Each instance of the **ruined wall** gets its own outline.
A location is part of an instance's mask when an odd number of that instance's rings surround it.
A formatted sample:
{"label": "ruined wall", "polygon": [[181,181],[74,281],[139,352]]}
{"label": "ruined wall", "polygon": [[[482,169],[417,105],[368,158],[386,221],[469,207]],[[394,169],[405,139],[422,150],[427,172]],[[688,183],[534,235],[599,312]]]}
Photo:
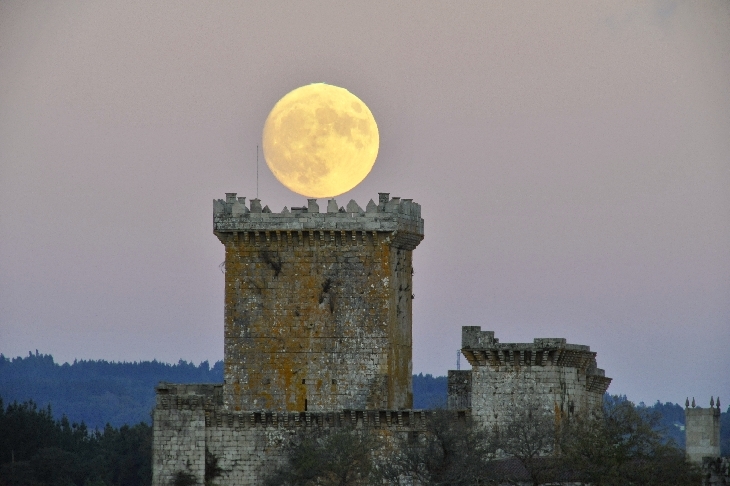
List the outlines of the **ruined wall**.
{"label": "ruined wall", "polygon": [[[218,485],[263,485],[264,478],[287,460],[287,445],[301,432],[320,430],[333,430],[345,427],[372,434],[379,440],[391,444],[399,437],[424,431],[430,412],[407,410],[343,410],[336,412],[231,411],[213,396],[213,387],[217,393],[222,390],[220,385],[199,390],[201,394],[191,393],[193,385],[160,384],[157,389],[157,405],[154,413],[155,421],[153,449],[153,486],[168,486],[177,472],[182,471],[193,475],[199,485],[204,483],[204,461],[206,453],[215,458],[222,475],[205,484]],[[454,420],[464,415],[454,411]],[[196,416],[194,421],[179,418]]]}
{"label": "ruined wall", "polygon": [[714,407],[714,399],[709,408],[694,407],[694,397],[693,399],[693,405],[691,409],[688,402],[685,411],[685,417],[686,451],[687,459],[698,464],[702,464],[705,457],[712,458],[720,458],[720,423],[721,411],[719,407],[719,397],[717,408]]}
{"label": "ruined wall", "polygon": [[595,355],[588,346],[568,344],[563,338],[535,339],[533,343],[499,343],[492,331],[481,331],[481,327],[465,326],[462,330],[462,352],[472,366],[471,375],[471,414],[485,426],[501,425],[507,417],[505,413],[525,401],[538,401],[555,413],[557,419],[594,410],[601,406],[603,396],[611,381],[596,364]]}
{"label": "ruined wall", "polygon": [[224,403],[233,410],[329,411],[343,409],[409,408],[412,404],[411,333],[412,251],[423,237],[423,222],[418,204],[381,194],[378,206],[371,200],[365,212],[352,200],[346,209],[330,199],[327,213],[320,213],[315,200],[310,200],[308,206],[273,214],[255,199],[247,209],[244,199],[228,193],[227,200],[214,201],[214,231],[226,248],[225,275],[225,298]]}

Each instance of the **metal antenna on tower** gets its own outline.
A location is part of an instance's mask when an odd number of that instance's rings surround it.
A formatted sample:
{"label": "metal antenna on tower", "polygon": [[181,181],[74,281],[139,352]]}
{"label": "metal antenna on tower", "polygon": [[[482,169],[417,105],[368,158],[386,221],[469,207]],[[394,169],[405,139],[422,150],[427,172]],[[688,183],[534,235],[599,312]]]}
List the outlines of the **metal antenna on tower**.
{"label": "metal antenna on tower", "polygon": [[257,168],[256,175],[256,197],[258,200],[259,196],[259,189],[258,191],[259,185],[259,159],[258,155],[259,151],[259,147],[257,144],[256,151],[256,170]]}
{"label": "metal antenna on tower", "polygon": [[457,357],[456,364],[456,369],[459,370],[460,370],[460,362],[461,350],[457,350],[457,354],[456,359]]}

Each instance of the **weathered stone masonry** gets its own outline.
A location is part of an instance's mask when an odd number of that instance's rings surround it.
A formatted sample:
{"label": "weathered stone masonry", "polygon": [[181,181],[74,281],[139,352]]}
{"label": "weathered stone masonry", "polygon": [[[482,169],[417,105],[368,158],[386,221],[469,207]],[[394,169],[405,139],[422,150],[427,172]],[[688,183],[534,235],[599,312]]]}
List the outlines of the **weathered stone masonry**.
{"label": "weathered stone masonry", "polygon": [[719,396],[717,402],[717,408],[713,397],[709,408],[696,407],[694,397],[693,396],[691,409],[690,407],[689,400],[686,401],[685,412],[686,453],[687,459],[698,464],[702,464],[704,458],[720,458],[720,421],[721,413],[719,401]]}
{"label": "weathered stone masonry", "polygon": [[154,412],[153,481],[154,486],[169,485],[177,472],[187,472],[203,484],[206,450],[215,456],[223,473],[213,484],[262,484],[265,475],[284,461],[285,445],[296,432],[313,427],[353,427],[374,432],[388,441],[395,435],[421,430],[427,412],[408,410],[412,405],[412,251],[424,237],[419,204],[380,193],[378,205],[371,200],[364,211],[353,200],[344,208],[329,200],[326,212],[320,213],[316,200],[310,199],[306,207],[290,208],[274,215],[255,198],[247,208],[244,199],[228,192],[225,200],[214,200],[214,233],[225,246],[224,384],[220,385],[179,385],[163,383],[157,387],[157,404]]}
{"label": "weathered stone masonry", "polygon": [[594,410],[601,406],[603,397],[611,381],[597,365],[595,357],[589,346],[568,344],[564,338],[536,338],[533,343],[500,343],[492,331],[483,331],[477,326],[463,326],[462,331],[462,352],[472,366],[471,370],[449,371],[449,407],[456,408],[471,406],[472,417],[487,426],[498,426],[504,423],[506,413],[525,400],[537,401],[544,407],[553,411],[557,419]]}
{"label": "weathered stone masonry", "polygon": [[[346,427],[372,432],[387,443],[399,434],[423,431],[428,412],[408,409],[412,406],[412,252],[423,238],[424,225],[418,203],[380,193],[378,205],[371,200],[364,211],[353,200],[344,208],[331,199],[323,213],[312,198],[306,206],[273,213],[256,198],[246,208],[245,199],[228,192],[225,200],[214,200],[214,233],[225,246],[224,384],[205,385],[158,384],[153,437],[153,486],[171,485],[176,472],[188,472],[202,485],[205,474],[206,453],[215,456],[223,473],[210,484],[256,485],[285,460],[285,445],[300,431]],[[533,343],[499,343],[492,331],[481,331],[481,327],[462,327],[462,352],[473,368],[467,371],[448,371],[448,402],[456,420],[471,414],[485,426],[499,426],[519,399],[538,400],[559,419],[599,407],[611,379],[596,365],[595,354],[588,346],[567,344],[565,339],[535,339]]]}
{"label": "weathered stone masonry", "polygon": [[258,409],[300,411],[319,411],[344,409],[409,408],[412,404],[411,335],[412,251],[424,237],[419,204],[381,194],[378,206],[371,200],[365,212],[353,201],[341,208],[331,199],[326,213],[320,213],[316,200],[310,200],[306,208],[285,209],[279,215],[269,212],[255,199],[247,209],[244,200],[228,193],[227,200],[214,201],[214,231],[226,248],[225,275],[225,314],[224,403],[234,410]]}
{"label": "weathered stone masonry", "polygon": [[[219,485],[262,485],[264,477],[286,461],[285,446],[297,433],[322,429],[349,428],[361,433],[370,433],[387,443],[393,443],[396,437],[424,431],[430,412],[417,410],[344,410],[328,412],[248,411],[232,411],[223,405],[223,385],[185,385],[162,383],[157,386],[157,402],[154,418],[153,485],[171,485],[176,472],[185,471],[195,476],[201,484],[205,473],[205,451],[217,458],[222,474],[212,482]],[[465,411],[456,411],[454,421],[465,416]]]}

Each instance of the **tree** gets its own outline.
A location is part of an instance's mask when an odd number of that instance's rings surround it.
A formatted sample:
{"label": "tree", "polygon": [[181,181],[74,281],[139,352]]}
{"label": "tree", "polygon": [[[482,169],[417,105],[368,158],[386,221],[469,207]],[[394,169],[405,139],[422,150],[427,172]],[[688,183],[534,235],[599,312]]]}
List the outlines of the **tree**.
{"label": "tree", "polygon": [[132,427],[126,426],[116,429],[108,425],[103,432],[89,431],[84,423],[72,423],[64,416],[59,420],[54,420],[50,407],[39,409],[33,402],[13,403],[5,408],[0,398],[0,485],[17,485],[38,486],[42,485],[87,486],[104,484],[110,486],[143,486],[151,484],[151,451],[152,429],[147,424],[141,423]]}
{"label": "tree", "polygon": [[343,486],[367,484],[372,471],[372,453],[376,446],[375,438],[365,431],[341,428],[336,430],[318,429],[306,429],[296,436],[289,445],[287,453],[288,463],[274,472],[265,482],[270,486],[282,485],[301,486],[309,485],[334,486]]}
{"label": "tree", "polygon": [[555,412],[547,409],[544,404],[528,397],[521,401],[513,404],[503,415],[508,415],[508,420],[498,431],[497,443],[502,455],[513,458],[519,462],[524,470],[510,471],[505,471],[505,480],[515,483],[523,481],[525,473],[534,486],[555,481],[561,476],[561,465],[555,450],[557,436],[556,431],[557,424]]}
{"label": "tree", "polygon": [[560,439],[561,460],[565,467],[574,473],[580,481],[597,486],[630,485],[677,485],[702,484],[697,470],[685,460],[684,453],[671,442],[667,443],[664,436],[656,430],[660,418],[657,414],[638,408],[631,401],[614,399],[605,401],[603,409],[592,415],[577,418],[563,427]]}
{"label": "tree", "polygon": [[396,442],[393,449],[384,453],[385,461],[379,465],[379,476],[390,484],[396,484],[404,478],[412,478],[413,482],[424,486],[435,485],[470,486],[488,483],[495,478],[495,472],[490,461],[494,458],[496,449],[493,436],[478,426],[467,416],[458,417],[455,412],[444,410],[434,410],[428,418],[424,432],[412,433]]}

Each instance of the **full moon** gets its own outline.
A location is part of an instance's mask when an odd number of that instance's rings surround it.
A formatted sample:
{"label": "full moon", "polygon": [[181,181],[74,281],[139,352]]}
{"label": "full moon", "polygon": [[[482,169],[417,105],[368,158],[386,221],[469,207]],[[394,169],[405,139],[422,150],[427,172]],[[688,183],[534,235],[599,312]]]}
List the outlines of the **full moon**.
{"label": "full moon", "polygon": [[332,197],[351,190],[366,177],[374,165],[379,150],[379,132],[374,118],[368,107],[358,98],[343,88],[320,83],[300,87],[288,93],[276,103],[267,118],[263,132],[263,153],[268,166],[278,180],[289,189],[302,195],[315,198]]}

